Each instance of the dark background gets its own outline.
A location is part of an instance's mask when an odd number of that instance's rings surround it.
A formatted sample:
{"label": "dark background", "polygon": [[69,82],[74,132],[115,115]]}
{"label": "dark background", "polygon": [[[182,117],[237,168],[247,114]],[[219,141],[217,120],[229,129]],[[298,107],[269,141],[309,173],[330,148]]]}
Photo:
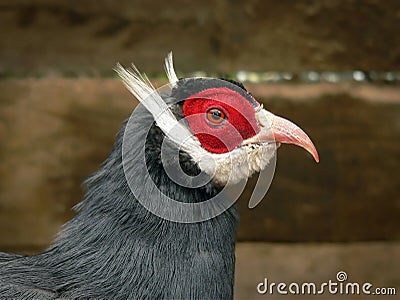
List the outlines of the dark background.
{"label": "dark background", "polygon": [[[233,76],[238,71],[287,71],[296,74],[311,70],[322,71],[395,71],[400,69],[400,1],[227,1],[80,1],[72,4],[68,1],[0,1],[0,250],[35,254],[50,243],[62,224],[74,215],[70,208],[82,199],[82,181],[98,168],[110,150],[119,127],[137,103],[114,76],[112,69],[117,61],[126,65],[133,62],[159,86],[163,84],[163,59],[170,50],[174,51],[176,69],[181,76],[197,70]],[[350,79],[337,83],[310,83],[303,80],[283,83],[245,83],[246,87],[271,111],[297,123],[311,136],[319,152],[321,161],[317,166],[303,149],[283,145],[279,151],[276,174],[266,198],[254,210],[247,209],[247,201],[254,179],[249,182],[250,187],[239,201],[241,208],[241,225],[239,230],[237,290],[238,297],[254,296],[255,286],[269,270],[275,270],[276,279],[306,280],[305,273],[315,280],[331,278],[342,268],[358,277],[352,280],[374,280],[382,285],[400,287],[398,271],[400,267],[400,198],[399,194],[400,116],[400,81],[387,82],[383,80],[359,82]]]}

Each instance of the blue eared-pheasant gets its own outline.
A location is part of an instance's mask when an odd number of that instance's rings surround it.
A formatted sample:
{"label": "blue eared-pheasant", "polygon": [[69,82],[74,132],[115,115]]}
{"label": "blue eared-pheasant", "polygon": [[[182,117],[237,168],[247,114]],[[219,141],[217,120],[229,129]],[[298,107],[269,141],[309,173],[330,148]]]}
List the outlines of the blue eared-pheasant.
{"label": "blue eared-pheasant", "polygon": [[[110,154],[98,171],[87,180],[84,200],[75,207],[76,216],[66,223],[53,243],[42,253],[30,256],[0,253],[0,299],[233,299],[235,235],[238,221],[238,215],[234,204],[207,219],[196,219],[188,214],[189,221],[172,219],[181,216],[180,212],[172,212],[167,219],[149,210],[138,197],[142,197],[146,203],[155,204],[152,209],[160,208],[163,198],[168,197],[180,203],[195,205],[214,197],[227,185],[234,184],[267,167],[279,143],[289,143],[303,147],[318,161],[317,151],[308,136],[296,125],[265,110],[239,82],[222,79],[196,78],[178,79],[173,68],[171,54],[166,60],[166,67],[170,88],[163,91],[155,91],[147,79],[139,74],[136,69],[128,71],[119,66],[115,69],[129,89],[142,103],[135,111],[135,118],[129,126],[131,135],[127,135],[129,121],[123,123]],[[209,174],[210,180],[201,185],[193,187],[180,184],[171,179],[162,162],[163,152],[167,162],[175,159],[188,176],[196,176],[201,173]],[[124,161],[124,145],[134,153]],[[157,188],[157,192],[146,185],[150,179]],[[142,164],[138,144],[144,144]],[[146,172],[146,180],[141,177]]]}

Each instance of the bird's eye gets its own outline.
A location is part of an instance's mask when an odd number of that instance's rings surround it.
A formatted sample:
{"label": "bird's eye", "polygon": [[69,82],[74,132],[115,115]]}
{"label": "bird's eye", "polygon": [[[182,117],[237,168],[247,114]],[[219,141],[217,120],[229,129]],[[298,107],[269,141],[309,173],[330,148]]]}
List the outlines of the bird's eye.
{"label": "bird's eye", "polygon": [[221,110],[217,108],[212,108],[208,110],[206,114],[207,116],[207,120],[213,124],[220,124],[224,121],[226,120],[226,116],[224,112]]}

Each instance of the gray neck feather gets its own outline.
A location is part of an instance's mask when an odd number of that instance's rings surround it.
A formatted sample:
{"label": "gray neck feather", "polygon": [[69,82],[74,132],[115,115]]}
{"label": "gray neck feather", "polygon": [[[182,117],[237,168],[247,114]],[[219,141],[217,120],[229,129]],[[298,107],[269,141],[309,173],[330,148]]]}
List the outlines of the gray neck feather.
{"label": "gray neck feather", "polygon": [[[125,124],[117,135],[117,140],[110,155],[101,167],[86,183],[87,189],[84,200],[76,206],[77,215],[65,225],[54,243],[45,252],[35,256],[25,257],[16,257],[4,267],[0,264],[0,297],[17,297],[23,295],[28,299],[31,294],[38,298],[49,299],[53,297],[119,299],[156,299],[160,298],[205,299],[228,299],[233,298],[235,236],[238,219],[236,209],[232,207],[217,217],[200,223],[186,224],[164,220],[147,211],[134,197],[127,184],[122,167],[121,148]],[[154,180],[159,182],[163,192],[173,197],[179,196],[189,202],[204,201],[219,191],[210,186],[189,191],[171,182],[164,172],[158,168],[157,151],[157,140],[150,140],[146,151],[148,167],[154,170],[151,175]],[[10,285],[3,289],[2,282]],[[15,285],[25,287],[11,288]]]}

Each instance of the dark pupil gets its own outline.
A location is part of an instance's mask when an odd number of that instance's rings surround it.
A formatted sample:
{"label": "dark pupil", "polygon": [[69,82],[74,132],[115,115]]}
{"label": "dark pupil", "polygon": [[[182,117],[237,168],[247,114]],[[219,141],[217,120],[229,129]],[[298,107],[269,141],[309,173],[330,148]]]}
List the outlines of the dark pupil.
{"label": "dark pupil", "polygon": [[222,116],[221,117],[221,112],[217,110],[213,110],[212,113],[212,115],[211,115],[214,120],[220,120]]}

